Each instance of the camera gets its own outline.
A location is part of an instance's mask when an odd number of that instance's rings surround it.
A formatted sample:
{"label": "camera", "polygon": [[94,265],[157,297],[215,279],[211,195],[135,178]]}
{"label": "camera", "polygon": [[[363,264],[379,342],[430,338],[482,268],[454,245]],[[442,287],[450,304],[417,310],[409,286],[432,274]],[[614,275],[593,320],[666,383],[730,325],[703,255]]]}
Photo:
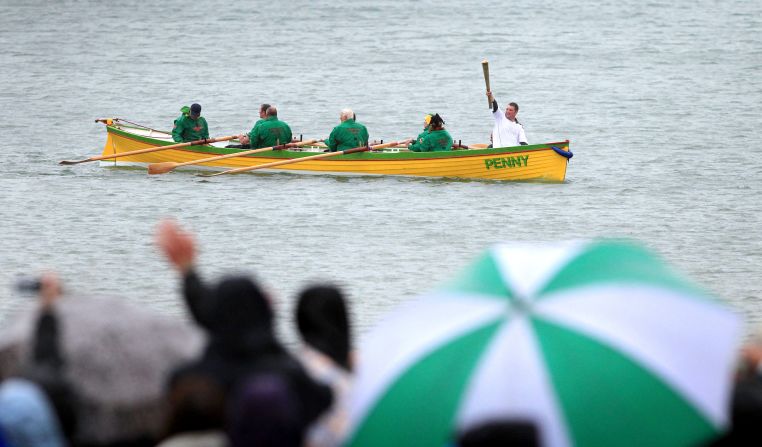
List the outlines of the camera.
{"label": "camera", "polygon": [[16,290],[20,292],[31,293],[39,293],[42,284],[40,278],[22,278],[17,280],[15,286]]}

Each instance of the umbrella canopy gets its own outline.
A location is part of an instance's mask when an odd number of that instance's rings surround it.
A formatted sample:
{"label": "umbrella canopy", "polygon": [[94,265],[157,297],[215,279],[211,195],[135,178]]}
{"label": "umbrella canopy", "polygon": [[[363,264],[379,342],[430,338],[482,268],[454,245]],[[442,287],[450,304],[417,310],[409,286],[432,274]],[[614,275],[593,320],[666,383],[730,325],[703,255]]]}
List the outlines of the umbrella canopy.
{"label": "umbrella canopy", "polygon": [[[78,422],[77,441],[88,443],[107,443],[140,435],[157,433],[161,424],[163,393],[168,373],[181,363],[200,354],[204,337],[197,328],[179,319],[169,319],[118,299],[66,296],[56,302],[54,309],[59,321],[61,342],[67,377],[75,389],[78,399]],[[37,312],[31,309],[18,317],[12,325],[0,332],[0,372],[4,376],[17,372],[29,357]]]}
{"label": "umbrella canopy", "polygon": [[596,241],[543,245],[501,245],[493,247],[444,287],[401,307],[370,333],[360,347],[358,369],[351,409],[353,427],[349,445],[443,446],[451,442],[455,433],[484,422],[499,420],[530,420],[537,425],[543,446],[671,446],[692,445],[716,435],[725,426],[736,348],[741,336],[741,318],[704,292],[672,272],[660,260],[636,244],[608,241]]}

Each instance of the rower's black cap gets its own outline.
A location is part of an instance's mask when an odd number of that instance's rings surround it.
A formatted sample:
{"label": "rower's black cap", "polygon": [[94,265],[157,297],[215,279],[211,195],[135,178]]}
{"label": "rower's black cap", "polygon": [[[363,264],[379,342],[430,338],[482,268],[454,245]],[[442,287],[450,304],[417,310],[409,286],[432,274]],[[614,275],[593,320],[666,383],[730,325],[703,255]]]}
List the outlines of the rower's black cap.
{"label": "rower's black cap", "polygon": [[201,111],[201,107],[199,104],[195,103],[191,105],[190,109],[190,113],[191,117],[196,118],[200,116]]}

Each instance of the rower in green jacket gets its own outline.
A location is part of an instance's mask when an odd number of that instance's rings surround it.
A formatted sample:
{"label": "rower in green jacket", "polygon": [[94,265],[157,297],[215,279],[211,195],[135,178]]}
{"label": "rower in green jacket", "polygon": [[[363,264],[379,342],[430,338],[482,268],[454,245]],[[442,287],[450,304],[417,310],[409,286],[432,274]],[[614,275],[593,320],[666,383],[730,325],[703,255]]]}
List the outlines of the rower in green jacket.
{"label": "rower in green jacket", "polygon": [[248,135],[249,143],[252,149],[275,146],[292,142],[292,132],[288,124],[278,119],[277,114],[277,108],[270,105],[266,111],[266,118],[257,122]]}
{"label": "rower in green jacket", "polygon": [[174,126],[176,126],[179,121],[184,117],[189,116],[190,112],[190,107],[186,106],[184,106],[180,109],[181,113],[181,114],[178,118],[174,120]]}
{"label": "rower in green jacket", "polygon": [[341,123],[333,129],[329,137],[325,142],[331,152],[341,151],[353,148],[367,145],[369,136],[365,126],[355,121],[355,113],[350,109],[343,109],[340,114]]}
{"label": "rower in green jacket", "polygon": [[453,141],[450,135],[444,128],[444,122],[439,114],[435,114],[430,118],[429,131],[422,133],[417,140],[408,146],[409,150],[416,152],[447,151],[451,150]]}
{"label": "rower in green jacket", "polygon": [[267,110],[272,106],[269,104],[262,104],[259,109],[259,117],[260,119],[256,121],[253,128],[255,128],[259,125],[264,122],[267,117]]}
{"label": "rower in green jacket", "polygon": [[422,132],[416,137],[415,141],[418,142],[422,142],[423,138],[427,135],[430,129],[430,123],[431,119],[434,114],[435,113],[428,113],[424,118],[424,127]]}
{"label": "rower in green jacket", "polygon": [[[249,138],[247,134],[241,134],[238,139],[241,144],[230,144],[224,147],[229,148],[250,149]],[[259,118],[255,123],[252,129],[252,131],[258,126],[265,121],[266,116],[266,112],[270,105],[268,104],[262,104],[259,109]],[[243,143],[243,141],[247,141],[247,143]]]}
{"label": "rower in green jacket", "polygon": [[201,115],[201,105],[194,103],[190,108],[190,115],[184,115],[176,120],[172,133],[172,137],[175,142],[186,142],[209,138],[208,126],[206,120]]}

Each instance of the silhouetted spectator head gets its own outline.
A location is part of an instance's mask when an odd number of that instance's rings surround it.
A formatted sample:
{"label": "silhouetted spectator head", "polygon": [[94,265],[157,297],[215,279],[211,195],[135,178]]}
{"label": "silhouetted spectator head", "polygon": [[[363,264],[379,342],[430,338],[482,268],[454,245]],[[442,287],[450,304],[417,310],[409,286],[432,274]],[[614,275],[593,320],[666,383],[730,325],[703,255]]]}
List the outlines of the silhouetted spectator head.
{"label": "silhouetted spectator head", "polygon": [[7,379],[0,387],[0,422],[5,440],[13,447],[64,447],[66,443],[54,410],[42,389],[32,382],[24,379]]}
{"label": "silhouetted spectator head", "polygon": [[225,397],[223,389],[212,379],[202,375],[189,375],[180,378],[173,383],[167,399],[167,412],[164,433],[167,437],[178,433],[197,432],[209,430],[220,429],[224,428],[225,412]]}
{"label": "silhouetted spectator head", "polygon": [[213,291],[214,300],[212,302],[213,309],[209,309],[213,319],[217,324],[216,331],[233,335],[256,332],[272,333],[273,315],[269,302],[259,286],[246,276],[230,276],[222,279],[215,287]]}
{"label": "silhouetted spectator head", "polygon": [[267,373],[261,373],[248,377],[231,397],[229,412],[228,434],[231,442],[231,447],[270,446],[296,447],[302,444],[306,427],[301,414],[299,398],[289,385],[287,380],[277,374]]}
{"label": "silhouetted spectator head", "polygon": [[709,445],[713,447],[718,447],[748,445],[762,445],[762,328],[758,327],[744,345],[741,351],[740,366],[732,395],[730,416],[730,426],[727,433]]}
{"label": "silhouetted spectator head", "polygon": [[536,447],[540,445],[538,432],[535,424],[529,421],[523,420],[496,420],[483,423],[473,427],[465,431],[458,436],[457,443],[457,447]]}
{"label": "silhouetted spectator head", "polygon": [[349,357],[351,348],[351,337],[348,313],[345,300],[340,290],[336,287],[328,285],[310,286],[299,294],[297,308],[297,323],[300,334],[304,342],[312,348],[331,358],[334,362],[347,370],[351,369]]}

